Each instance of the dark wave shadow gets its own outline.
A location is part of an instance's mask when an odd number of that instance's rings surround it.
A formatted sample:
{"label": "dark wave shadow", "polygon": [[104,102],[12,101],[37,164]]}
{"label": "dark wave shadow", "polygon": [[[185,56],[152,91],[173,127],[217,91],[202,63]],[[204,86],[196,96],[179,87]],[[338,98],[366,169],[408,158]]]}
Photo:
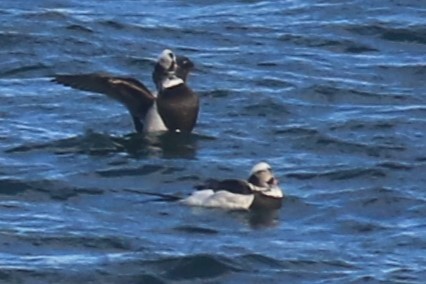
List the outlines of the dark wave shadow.
{"label": "dark wave shadow", "polygon": [[213,140],[216,138],[195,134],[173,133],[137,134],[130,134],[123,136],[114,136],[89,130],[82,135],[39,144],[25,144],[5,150],[5,153],[23,153],[37,151],[42,151],[51,152],[55,154],[71,154],[104,155],[115,153],[127,153],[134,157],[150,157],[173,158],[181,158],[192,159],[196,157],[199,140]]}
{"label": "dark wave shadow", "polygon": [[163,266],[165,271],[164,275],[165,279],[182,280],[210,279],[219,277],[232,272],[239,272],[243,270],[239,265],[232,260],[232,259],[217,255],[203,254],[197,254],[199,255],[194,255],[179,257],[172,257],[161,261],[161,264],[158,260],[156,265]]}
{"label": "dark wave shadow", "polygon": [[99,133],[90,130],[81,135],[44,143],[31,143],[25,144],[5,150],[5,153],[21,153],[41,151],[51,152],[55,154],[70,154],[75,153],[95,155],[103,155],[112,152],[120,152],[125,150],[123,146],[114,141],[114,137],[109,136],[105,134]]}
{"label": "dark wave shadow", "polygon": [[65,201],[71,198],[83,195],[100,195],[104,194],[104,190],[99,188],[86,188],[71,186],[68,185],[59,181],[51,180],[24,181],[16,178],[0,178],[0,196],[2,197],[18,199],[30,200],[34,201],[43,198],[60,201]]}

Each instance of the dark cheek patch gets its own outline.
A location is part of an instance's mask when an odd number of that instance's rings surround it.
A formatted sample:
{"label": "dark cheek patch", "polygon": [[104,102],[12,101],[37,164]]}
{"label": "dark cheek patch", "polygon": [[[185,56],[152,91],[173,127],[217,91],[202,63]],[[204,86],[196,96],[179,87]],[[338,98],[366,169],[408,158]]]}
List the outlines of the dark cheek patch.
{"label": "dark cheek patch", "polygon": [[176,65],[175,61],[172,61],[172,63],[168,70],[169,71],[171,71],[175,70],[175,63]]}

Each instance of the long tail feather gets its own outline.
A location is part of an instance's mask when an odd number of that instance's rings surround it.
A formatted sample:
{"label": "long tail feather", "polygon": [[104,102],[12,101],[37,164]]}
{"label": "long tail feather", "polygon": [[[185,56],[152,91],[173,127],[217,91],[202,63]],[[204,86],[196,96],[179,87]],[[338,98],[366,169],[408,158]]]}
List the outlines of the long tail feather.
{"label": "long tail feather", "polygon": [[156,201],[160,201],[171,202],[178,201],[183,199],[183,197],[171,194],[158,193],[154,192],[144,191],[138,191],[138,193],[151,196],[159,197],[159,199],[154,200]]}

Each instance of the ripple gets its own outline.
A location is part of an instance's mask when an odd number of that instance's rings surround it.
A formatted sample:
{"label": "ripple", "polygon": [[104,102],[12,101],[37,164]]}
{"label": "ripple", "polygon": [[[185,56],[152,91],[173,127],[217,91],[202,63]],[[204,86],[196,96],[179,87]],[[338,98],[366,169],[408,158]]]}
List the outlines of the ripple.
{"label": "ripple", "polygon": [[235,272],[243,270],[235,262],[227,258],[221,256],[205,255],[200,254],[200,255],[187,256],[173,259],[165,259],[158,263],[160,265],[167,269],[164,277],[175,280],[191,280],[207,278],[215,278],[231,272]]}
{"label": "ripple", "polygon": [[340,87],[325,85],[315,85],[307,88],[302,91],[300,96],[308,101],[311,101],[319,103],[339,105],[382,105],[391,105],[411,102],[416,103],[417,99],[412,96],[399,93],[385,93],[374,91],[364,91],[360,89],[354,89],[346,87]]}
{"label": "ripple", "polygon": [[186,233],[193,234],[214,235],[219,233],[218,231],[213,229],[201,227],[193,226],[180,226],[173,229],[175,229],[175,230]]}
{"label": "ripple", "polygon": [[246,254],[239,257],[237,258],[241,261],[247,265],[249,265],[256,269],[264,268],[271,269],[284,269],[286,264],[279,260],[260,254],[252,253],[254,254]]}
{"label": "ripple", "polygon": [[37,64],[28,65],[24,66],[20,66],[9,70],[4,71],[0,73],[0,76],[9,77],[15,77],[18,75],[23,75],[34,72],[35,73],[42,72],[50,69],[50,67],[46,65],[41,63],[37,63]]}
{"label": "ripple", "polygon": [[45,196],[53,200],[63,201],[68,199],[74,197],[81,195],[100,195],[104,193],[104,191],[100,189],[94,188],[80,188],[72,186],[71,187],[64,183],[60,181],[52,180],[44,180],[30,181],[15,179],[7,179],[3,178],[5,179],[0,179],[0,195],[15,196],[15,195],[30,200],[36,197],[40,197]]}
{"label": "ripple", "polygon": [[249,104],[245,106],[244,107],[243,114],[255,116],[266,117],[275,117],[278,115],[282,116],[287,116],[291,114],[290,110],[283,104],[278,101],[274,99],[266,98],[268,99],[263,99],[254,103]]}
{"label": "ripple", "polygon": [[34,20],[47,21],[47,20],[52,21],[64,21],[68,19],[69,17],[64,11],[56,10],[38,10],[40,11],[32,12],[27,12],[20,15],[28,19]]}
{"label": "ripple", "polygon": [[385,161],[380,163],[379,162],[378,166],[381,167],[394,170],[408,170],[413,169],[414,166],[411,164],[403,162],[393,161]]}
{"label": "ripple", "polygon": [[165,167],[157,165],[144,165],[144,166],[137,168],[125,168],[121,167],[117,169],[115,168],[111,169],[99,170],[96,173],[104,177],[130,176],[135,175],[137,176],[142,175],[147,175],[161,171],[165,170]]}
{"label": "ripple", "polygon": [[66,28],[71,31],[76,32],[82,32],[91,34],[94,33],[93,29],[89,28],[89,27],[77,24],[72,24],[66,27]]}
{"label": "ripple", "polygon": [[127,26],[127,25],[123,23],[116,20],[106,20],[99,22],[99,23],[104,26],[113,28],[117,30],[122,30],[126,28]]}
{"label": "ripple", "polygon": [[7,153],[18,153],[38,151],[48,151],[57,154],[82,153],[97,155],[102,155],[111,152],[123,151],[124,147],[118,143],[115,142],[113,137],[103,134],[90,131],[85,134],[85,135],[68,138],[46,143],[23,145],[12,148],[5,151]]}
{"label": "ripple", "polygon": [[58,236],[54,237],[50,236],[45,236],[41,239],[28,237],[24,238],[24,240],[31,243],[35,246],[58,246],[62,249],[70,248],[77,249],[105,250],[111,251],[112,250],[129,250],[133,248],[131,242],[120,238],[104,236],[81,236],[78,235],[74,236]]}
{"label": "ripple", "polygon": [[367,35],[369,36],[374,35],[386,40],[400,42],[412,42],[422,44],[426,44],[426,36],[425,32],[424,27],[420,26],[412,26],[408,28],[398,27],[393,27],[383,24],[370,24],[368,25],[364,25],[350,26],[346,28],[348,30],[352,32],[356,33],[360,35]]}
{"label": "ripple", "polygon": [[371,46],[354,41],[346,39],[334,40],[326,38],[323,35],[322,37],[310,35],[308,36],[296,34],[286,34],[279,37],[279,41],[294,43],[292,44],[303,46],[317,48],[323,48],[332,51],[339,51],[349,53],[358,54],[374,52],[380,51],[379,50]]}
{"label": "ripple", "polygon": [[386,177],[386,171],[375,168],[361,167],[354,167],[356,168],[336,169],[331,169],[333,170],[315,172],[309,171],[303,171],[287,173],[286,176],[292,178],[303,180],[318,178],[324,177],[330,180],[344,180],[357,178],[362,177]]}
{"label": "ripple", "polygon": [[366,221],[355,219],[353,220],[339,220],[339,226],[344,233],[355,234],[375,234],[387,231],[389,231],[389,228],[383,225],[378,222]]}

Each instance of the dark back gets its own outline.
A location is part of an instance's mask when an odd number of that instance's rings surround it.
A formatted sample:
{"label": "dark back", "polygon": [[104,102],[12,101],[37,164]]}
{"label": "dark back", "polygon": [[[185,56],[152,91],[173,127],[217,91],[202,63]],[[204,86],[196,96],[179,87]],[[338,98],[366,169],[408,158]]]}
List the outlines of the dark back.
{"label": "dark back", "polygon": [[209,179],[203,184],[195,187],[197,190],[210,189],[214,191],[223,190],[225,190],[232,193],[239,194],[249,195],[253,193],[247,182],[243,180],[235,179],[229,179],[221,180]]}

